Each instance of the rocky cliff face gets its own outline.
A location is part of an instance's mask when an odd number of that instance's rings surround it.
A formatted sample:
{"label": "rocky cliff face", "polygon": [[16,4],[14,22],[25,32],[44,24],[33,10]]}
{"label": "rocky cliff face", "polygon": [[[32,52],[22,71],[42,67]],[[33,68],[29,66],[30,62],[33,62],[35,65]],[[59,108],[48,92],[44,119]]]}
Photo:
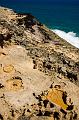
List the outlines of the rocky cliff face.
{"label": "rocky cliff face", "polygon": [[79,49],[76,48],[71,45],[51,31],[44,25],[37,21],[37,19],[30,14],[18,14],[9,9],[0,7],[0,47],[1,45],[0,52],[0,120],[79,120]]}

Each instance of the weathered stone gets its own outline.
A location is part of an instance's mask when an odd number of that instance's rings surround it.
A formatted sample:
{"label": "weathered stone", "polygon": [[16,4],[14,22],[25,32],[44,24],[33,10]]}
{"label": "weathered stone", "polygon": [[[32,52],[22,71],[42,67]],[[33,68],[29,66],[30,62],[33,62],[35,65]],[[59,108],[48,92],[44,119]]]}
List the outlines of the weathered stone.
{"label": "weathered stone", "polygon": [[7,8],[1,8],[0,6],[0,39],[1,43],[0,46],[3,48],[0,48],[0,64],[1,62],[0,71],[0,114],[0,119],[3,120],[54,120],[58,119],[65,120],[78,120],[79,118],[79,62],[79,50],[68,43],[64,40],[62,39],[50,30],[44,25],[37,21],[35,17],[30,14],[17,14]]}
{"label": "weathered stone", "polygon": [[14,67],[14,66],[10,64],[11,65],[7,65],[3,67],[3,71],[7,73],[9,73],[13,71]]}
{"label": "weathered stone", "polygon": [[[66,100],[63,100],[63,91],[59,90],[54,88],[55,89],[50,90],[48,93],[47,98],[49,101],[58,105],[62,108],[66,110],[68,106],[64,101]],[[65,97],[65,99],[66,99],[66,98]]]}

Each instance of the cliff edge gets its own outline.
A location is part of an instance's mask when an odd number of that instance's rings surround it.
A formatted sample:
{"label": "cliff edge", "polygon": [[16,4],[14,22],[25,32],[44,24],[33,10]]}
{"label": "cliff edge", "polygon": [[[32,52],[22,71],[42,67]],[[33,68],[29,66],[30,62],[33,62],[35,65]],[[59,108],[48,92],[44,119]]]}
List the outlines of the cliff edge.
{"label": "cliff edge", "polygon": [[16,13],[12,10],[7,8],[0,7],[0,120],[79,120],[79,49],[76,48],[58,36],[44,25],[39,22],[35,17],[30,14],[26,14]]}

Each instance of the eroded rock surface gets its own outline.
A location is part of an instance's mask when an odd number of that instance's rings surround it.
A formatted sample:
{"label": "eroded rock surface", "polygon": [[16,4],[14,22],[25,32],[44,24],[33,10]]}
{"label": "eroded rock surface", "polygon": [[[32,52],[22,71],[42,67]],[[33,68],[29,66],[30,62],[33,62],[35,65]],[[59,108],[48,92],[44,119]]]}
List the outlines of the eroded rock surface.
{"label": "eroded rock surface", "polygon": [[0,62],[0,120],[79,120],[79,49],[76,48],[71,45],[59,37],[45,26],[39,22],[38,22],[36,18],[30,14],[25,14],[15,13],[11,10],[7,8],[0,7]]}

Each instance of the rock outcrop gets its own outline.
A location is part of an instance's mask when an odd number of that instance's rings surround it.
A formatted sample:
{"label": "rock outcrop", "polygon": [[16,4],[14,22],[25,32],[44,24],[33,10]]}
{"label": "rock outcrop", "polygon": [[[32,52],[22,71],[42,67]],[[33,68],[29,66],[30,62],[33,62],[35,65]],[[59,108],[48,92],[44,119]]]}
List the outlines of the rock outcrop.
{"label": "rock outcrop", "polygon": [[50,30],[44,25],[39,22],[35,17],[30,14],[26,14],[16,13],[11,10],[7,8],[0,7],[0,62],[0,120],[79,120],[79,50],[62,39]]}

